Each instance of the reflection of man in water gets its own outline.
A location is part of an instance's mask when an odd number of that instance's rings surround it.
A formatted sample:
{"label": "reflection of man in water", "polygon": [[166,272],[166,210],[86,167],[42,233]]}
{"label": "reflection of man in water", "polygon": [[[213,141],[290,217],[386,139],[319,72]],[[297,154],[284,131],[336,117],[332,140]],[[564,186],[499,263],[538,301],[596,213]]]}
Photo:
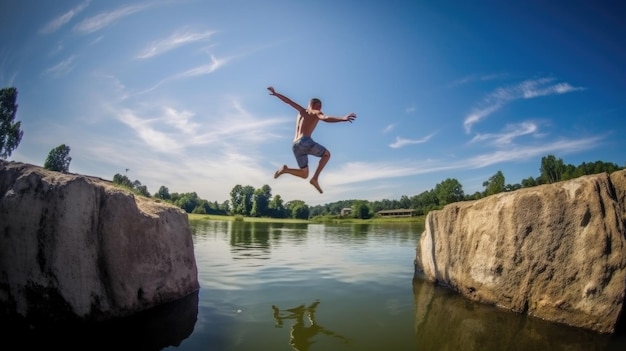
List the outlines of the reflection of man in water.
{"label": "reflection of man in water", "polygon": [[[296,322],[292,325],[290,333],[290,344],[295,351],[306,351],[314,343],[311,339],[319,333],[321,333],[338,338],[345,342],[349,341],[346,338],[331,331],[318,324],[315,318],[315,311],[320,302],[321,301],[315,301],[309,306],[301,305],[295,308],[287,309],[282,314],[278,307],[272,305],[274,319],[276,323],[276,327],[282,327],[284,319],[292,319]],[[309,326],[305,326],[304,318],[305,314],[310,324]]]}

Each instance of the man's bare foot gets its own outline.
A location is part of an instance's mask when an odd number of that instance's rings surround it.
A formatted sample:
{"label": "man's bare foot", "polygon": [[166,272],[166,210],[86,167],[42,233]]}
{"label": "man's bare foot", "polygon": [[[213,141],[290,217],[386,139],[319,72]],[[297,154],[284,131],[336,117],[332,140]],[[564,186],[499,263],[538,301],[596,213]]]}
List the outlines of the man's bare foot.
{"label": "man's bare foot", "polygon": [[274,176],[275,180],[277,178],[284,173],[287,168],[286,164],[285,166],[284,164],[280,169],[275,172]]}
{"label": "man's bare foot", "polygon": [[312,184],[320,193],[324,193],[323,192],[320,186],[319,185],[318,181],[314,179],[312,179],[310,180],[310,184]]}

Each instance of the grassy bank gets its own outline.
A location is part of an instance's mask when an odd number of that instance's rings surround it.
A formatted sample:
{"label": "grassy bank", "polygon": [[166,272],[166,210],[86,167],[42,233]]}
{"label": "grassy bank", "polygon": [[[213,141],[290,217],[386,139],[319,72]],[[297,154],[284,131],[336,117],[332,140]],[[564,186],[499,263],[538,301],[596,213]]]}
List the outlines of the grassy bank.
{"label": "grassy bank", "polygon": [[190,220],[217,220],[236,221],[257,222],[288,223],[410,223],[419,223],[424,224],[425,216],[402,217],[392,218],[379,218],[381,217],[367,219],[347,218],[340,218],[336,216],[328,216],[318,217],[309,220],[278,218],[266,218],[235,216],[213,215],[192,214],[188,214]]}

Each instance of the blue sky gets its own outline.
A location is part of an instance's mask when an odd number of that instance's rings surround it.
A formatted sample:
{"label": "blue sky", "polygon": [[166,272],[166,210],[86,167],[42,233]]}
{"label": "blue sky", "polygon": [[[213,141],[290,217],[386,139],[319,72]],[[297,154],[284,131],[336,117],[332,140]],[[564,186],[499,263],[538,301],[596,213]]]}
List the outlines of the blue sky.
{"label": "blue sky", "polygon": [[[140,181],[154,194],[162,184],[179,193],[195,191],[204,200],[224,202],[235,185],[269,186],[286,201],[301,200],[312,206],[347,199],[382,200],[416,195],[451,177],[460,181],[466,194],[484,190],[482,183],[501,170],[510,185],[539,174],[541,157],[552,154],[572,165],[600,160],[626,166],[626,129],[626,2],[614,0],[586,1],[383,1],[289,0],[261,1],[219,0],[135,1],[59,0],[5,0],[0,3],[0,84],[18,88],[18,114],[25,137],[9,159],[42,166],[50,150],[63,143],[71,147],[70,172],[111,179],[118,173]],[[332,158],[319,179],[325,194],[319,194],[307,181],[287,175],[273,180],[273,172],[283,164],[296,166],[291,150],[296,111],[268,94],[268,85],[305,106],[311,97],[320,97],[325,114],[338,117],[354,111],[358,117],[354,123],[320,123],[312,137],[331,151]],[[311,158],[311,174],[319,159]]]}

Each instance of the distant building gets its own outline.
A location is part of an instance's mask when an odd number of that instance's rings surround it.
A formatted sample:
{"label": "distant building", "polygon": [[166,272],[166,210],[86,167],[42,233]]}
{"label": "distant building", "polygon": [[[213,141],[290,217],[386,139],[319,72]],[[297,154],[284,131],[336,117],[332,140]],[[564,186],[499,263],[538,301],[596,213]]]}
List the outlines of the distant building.
{"label": "distant building", "polygon": [[415,210],[411,209],[395,209],[393,210],[382,210],[377,212],[377,215],[381,217],[409,217],[413,216]]}
{"label": "distant building", "polygon": [[350,208],[342,208],[341,211],[340,215],[343,216],[341,217],[347,216],[352,214],[352,209]]}

